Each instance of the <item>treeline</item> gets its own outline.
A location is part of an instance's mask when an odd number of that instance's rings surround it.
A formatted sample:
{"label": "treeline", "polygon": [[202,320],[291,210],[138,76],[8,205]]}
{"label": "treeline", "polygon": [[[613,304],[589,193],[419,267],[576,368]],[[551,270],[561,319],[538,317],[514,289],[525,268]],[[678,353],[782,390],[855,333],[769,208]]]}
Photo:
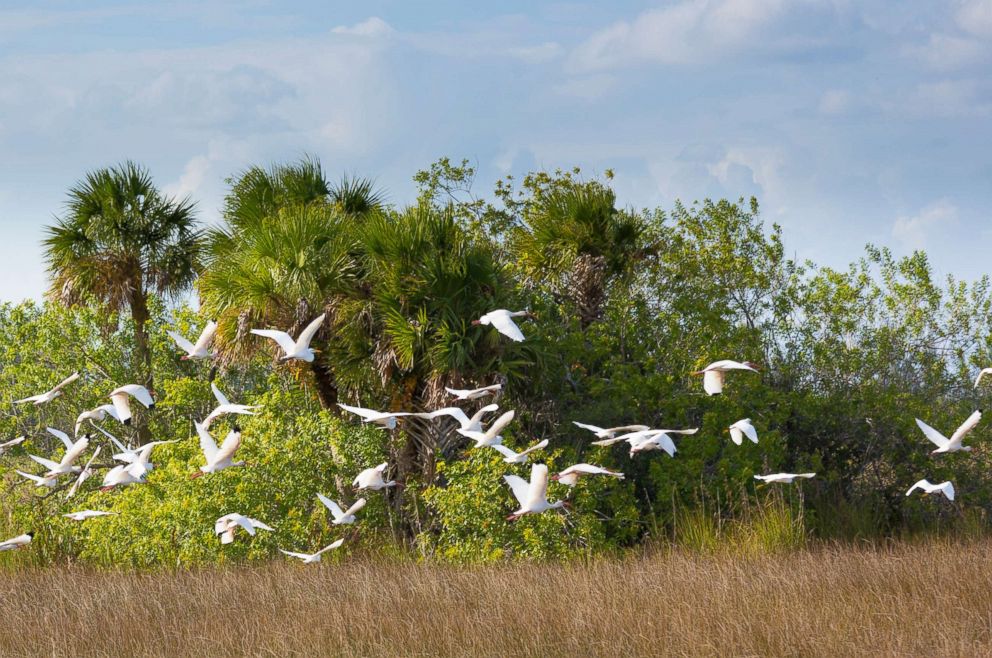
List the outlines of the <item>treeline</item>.
{"label": "treeline", "polygon": [[[83,559],[90,562],[170,565],[271,556],[277,547],[322,546],[335,537],[315,492],[351,501],[350,481],[359,470],[386,460],[403,487],[372,497],[348,550],[404,550],[456,560],[567,556],[672,539],[702,545],[749,520],[783,524],[789,543],[811,537],[866,538],[922,532],[983,531],[992,500],[985,427],[971,435],[974,452],[933,458],[914,417],[950,433],[987,395],[973,387],[973,374],[989,362],[992,311],[989,282],[937,281],[923,252],[902,259],[874,246],[844,271],[789,260],[779,227],[763,225],[756,200],[706,201],[666,209],[628,209],[611,189],[612,174],[588,180],[577,169],[501,179],[488,194],[476,189],[472,167],[442,160],[414,176],[420,192],[416,204],[396,208],[370,180],[345,178],[334,184],[315,159],[293,164],[251,168],[232,177],[219,227],[202,226],[192,200],[168,198],[142,167],[130,163],[89,174],[69,192],[66,208],[42,244],[52,279],[47,302],[0,306],[0,439],[25,434],[29,441],[3,455],[2,526],[13,533],[35,528],[37,549],[19,560]],[[495,450],[472,450],[451,423],[410,419],[393,431],[370,429],[339,413],[338,401],[383,409],[419,411],[452,405],[444,387],[464,388],[504,383],[497,403],[518,413],[504,440],[517,449],[547,437],[550,445],[540,458],[554,470],[582,460],[624,472],[626,479],[586,479],[570,493],[571,512],[505,521],[514,501],[501,475],[530,469],[506,464]],[[36,490],[12,470],[24,467],[25,453],[54,454],[58,444],[43,431],[47,425],[70,431],[79,412],[105,402],[108,391],[127,382],[153,387],[160,402],[129,428],[103,426],[133,443],[174,438],[181,442],[157,448],[147,485],[101,494],[97,477],[69,502],[61,490]],[[211,408],[211,380],[239,401],[263,406],[258,415],[242,421],[245,467],[190,481],[201,459],[192,424]],[[640,423],[654,427],[701,427],[699,434],[679,439],[675,458],[656,452],[630,458],[622,447],[598,448],[572,420],[604,426]],[[328,317],[312,343],[320,351],[312,364],[279,365],[268,341],[248,333],[251,328],[280,328],[294,334],[322,312]],[[723,396],[707,397],[692,371],[723,357],[758,362],[762,376],[732,378]],[[222,549],[213,538],[213,519],[232,510],[270,520],[277,530]],[[511,342],[471,321],[494,308],[529,308],[538,318],[523,325],[526,341]],[[212,317],[219,323],[213,362],[183,362],[166,329],[192,336]],[[787,493],[756,487],[752,475],[776,470],[817,472],[817,478]],[[13,408],[8,402],[42,391],[76,369],[84,376],[54,402],[37,409]],[[954,480],[957,502],[905,497],[906,489],[920,477]],[[759,430],[759,444],[731,444],[727,426],[748,416]],[[57,515],[85,506],[121,513],[78,525]]]}

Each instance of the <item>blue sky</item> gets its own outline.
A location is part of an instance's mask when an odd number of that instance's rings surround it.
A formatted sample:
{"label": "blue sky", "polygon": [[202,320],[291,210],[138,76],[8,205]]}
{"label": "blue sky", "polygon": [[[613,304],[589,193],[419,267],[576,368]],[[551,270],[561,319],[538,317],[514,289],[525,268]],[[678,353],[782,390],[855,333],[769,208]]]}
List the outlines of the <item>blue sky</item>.
{"label": "blue sky", "polygon": [[439,157],[468,158],[478,165],[480,191],[504,173],[578,165],[591,174],[614,168],[619,199],[626,205],[670,207],[676,199],[758,196],[766,219],[782,224],[790,254],[839,267],[860,256],[866,242],[890,246],[899,254],[925,247],[938,273],[973,278],[985,273],[992,233],[992,0],[882,2],[873,0],[679,0],[671,2],[384,2],[92,2],[0,4],[0,301],[39,296],[46,285],[40,246],[42,227],[63,210],[65,190],[88,170],[130,158],[148,165],[162,188],[197,199],[203,221],[216,221],[226,178],[249,164],[293,160],[308,152],[319,157],[333,177],[345,172],[374,176],[397,204],[413,199],[412,174]]}

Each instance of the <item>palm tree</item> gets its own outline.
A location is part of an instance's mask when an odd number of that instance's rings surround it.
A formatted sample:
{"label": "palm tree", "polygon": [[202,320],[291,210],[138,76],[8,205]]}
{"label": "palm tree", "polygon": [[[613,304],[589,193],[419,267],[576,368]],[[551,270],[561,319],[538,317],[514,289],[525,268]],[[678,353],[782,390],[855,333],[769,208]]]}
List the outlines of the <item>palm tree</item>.
{"label": "palm tree", "polygon": [[150,294],[176,296],[190,289],[199,268],[201,252],[201,235],[195,215],[194,204],[189,198],[177,199],[166,196],[156,188],[147,169],[130,161],[117,166],[88,173],[83,180],[70,189],[66,213],[47,229],[43,244],[51,283],[47,296],[67,305],[93,300],[111,310],[129,309],[134,326],[135,352],[146,387],[153,387],[152,359],[147,330]]}
{"label": "palm tree", "polygon": [[538,190],[523,215],[524,225],[516,230],[516,249],[529,276],[548,281],[566,298],[574,303],[583,329],[601,317],[607,296],[613,284],[627,280],[636,261],[650,252],[647,223],[641,215],[616,209],[614,190],[596,181],[584,182],[566,178],[553,185]]}

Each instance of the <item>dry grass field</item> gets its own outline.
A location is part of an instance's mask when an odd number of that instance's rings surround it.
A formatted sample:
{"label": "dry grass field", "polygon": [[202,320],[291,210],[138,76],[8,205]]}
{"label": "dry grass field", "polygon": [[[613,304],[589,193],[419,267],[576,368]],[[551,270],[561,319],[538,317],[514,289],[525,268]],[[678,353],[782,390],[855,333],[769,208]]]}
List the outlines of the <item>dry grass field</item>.
{"label": "dry grass field", "polygon": [[606,656],[992,656],[992,543],[930,543],[861,549],[825,547],[760,558],[702,557],[668,552],[636,558],[563,565],[515,564],[467,568],[409,563],[383,563],[360,558],[309,567],[290,561],[257,566],[188,572],[101,572],[71,567],[9,571],[0,576],[0,653],[5,656]]}

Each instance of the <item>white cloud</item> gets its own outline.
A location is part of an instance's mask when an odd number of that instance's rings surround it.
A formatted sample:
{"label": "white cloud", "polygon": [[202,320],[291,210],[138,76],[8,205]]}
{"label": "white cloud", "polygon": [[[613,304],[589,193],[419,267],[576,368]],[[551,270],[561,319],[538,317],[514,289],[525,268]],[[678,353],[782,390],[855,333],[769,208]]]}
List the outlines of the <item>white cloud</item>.
{"label": "white cloud", "polygon": [[988,83],[972,79],[947,79],[934,82],[919,84],[909,98],[906,109],[910,115],[946,118],[987,116],[992,114],[992,92]]}
{"label": "white cloud", "polygon": [[980,37],[992,37],[992,0],[965,0],[956,13],[955,18],[959,27],[965,31]]}
{"label": "white cloud", "polygon": [[610,93],[615,88],[617,80],[612,76],[605,74],[597,74],[572,78],[553,86],[552,89],[556,94],[588,101],[596,100]]}
{"label": "white cloud", "polygon": [[388,36],[396,31],[385,21],[377,17],[370,17],[369,19],[351,26],[340,26],[334,27],[331,31],[331,33],[357,36],[370,37]]}
{"label": "white cloud", "polygon": [[693,63],[719,55],[740,51],[755,42],[755,36],[786,12],[791,5],[783,0],[682,0],[673,4],[643,12],[631,21],[620,21],[596,33],[576,48],[571,57],[571,66],[578,70],[602,70],[643,62],[654,62],[671,65]]}
{"label": "white cloud", "polygon": [[545,42],[540,44],[531,46],[521,46],[508,48],[506,52],[511,56],[524,61],[538,63],[549,61],[557,58],[562,54],[563,50],[562,46],[556,42]]}
{"label": "white cloud", "polygon": [[851,93],[845,90],[835,89],[824,92],[819,101],[818,110],[821,114],[830,115],[840,115],[845,113],[850,109],[852,102],[852,98]]}
{"label": "white cloud", "polygon": [[914,55],[932,69],[940,71],[947,71],[959,69],[981,61],[989,55],[989,48],[979,40],[971,38],[938,33],[933,33],[924,45],[910,48],[909,52]]}
{"label": "white cloud", "polygon": [[923,208],[916,214],[912,216],[902,216],[896,219],[892,228],[892,236],[906,248],[912,250],[925,249],[928,245],[928,239],[936,229],[945,228],[957,222],[958,214],[958,208],[949,199],[941,199]]}

